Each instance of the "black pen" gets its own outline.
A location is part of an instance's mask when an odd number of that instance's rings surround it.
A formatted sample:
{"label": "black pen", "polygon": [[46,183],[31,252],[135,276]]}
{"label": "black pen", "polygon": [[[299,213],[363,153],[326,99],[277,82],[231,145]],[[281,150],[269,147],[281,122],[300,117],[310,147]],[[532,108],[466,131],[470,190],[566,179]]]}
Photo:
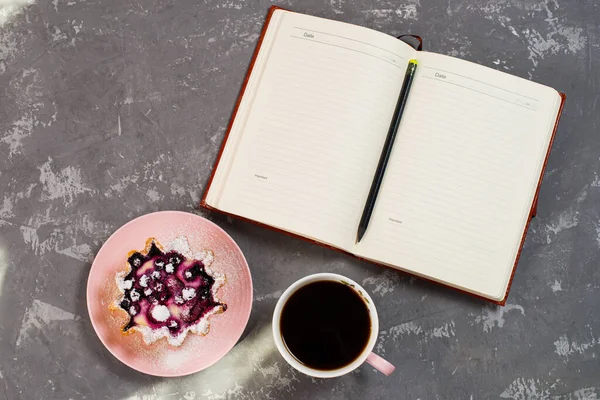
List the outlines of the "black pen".
{"label": "black pen", "polygon": [[358,228],[356,243],[360,242],[366,231],[373,211],[386,168],[400,123],[418,64],[417,60],[410,59],[398,100],[378,164],[376,171],[369,193]]}

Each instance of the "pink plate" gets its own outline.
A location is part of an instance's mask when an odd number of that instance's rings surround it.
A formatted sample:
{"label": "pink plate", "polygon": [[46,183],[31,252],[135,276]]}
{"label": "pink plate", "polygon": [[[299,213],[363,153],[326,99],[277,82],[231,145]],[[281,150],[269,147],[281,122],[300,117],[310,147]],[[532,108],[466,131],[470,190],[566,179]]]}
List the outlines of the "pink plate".
{"label": "pink plate", "polygon": [[[146,374],[167,377],[182,376],[200,371],[216,363],[236,344],[247,324],[251,311],[253,292],[250,270],[242,252],[230,236],[215,224],[197,215],[175,211],[164,211],[144,215],[129,222],[116,231],[100,249],[91,267],[87,288],[87,304],[92,324],[100,340],[113,355],[128,366]],[[127,270],[126,261],[128,252],[132,250],[143,250],[147,239],[154,236],[163,246],[179,236],[186,236],[192,250],[196,252],[205,249],[213,250],[215,258],[210,269],[226,274],[226,283],[217,293],[218,298],[228,306],[226,312],[209,317],[210,331],[205,337],[189,333],[180,347],[169,346],[164,338],[151,345],[144,344],[141,333],[123,334],[120,328],[128,322],[127,314],[119,310],[113,311],[109,309],[120,294],[115,278],[116,272]]]}

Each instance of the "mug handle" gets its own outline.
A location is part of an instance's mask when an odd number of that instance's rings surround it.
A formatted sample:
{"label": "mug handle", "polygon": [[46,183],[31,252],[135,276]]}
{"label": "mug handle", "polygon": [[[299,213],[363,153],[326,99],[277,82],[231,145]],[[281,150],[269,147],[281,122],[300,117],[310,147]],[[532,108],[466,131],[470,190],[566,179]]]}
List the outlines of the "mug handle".
{"label": "mug handle", "polygon": [[372,352],[367,356],[366,362],[376,369],[382,373],[387,376],[391,375],[395,369],[395,366],[376,354]]}

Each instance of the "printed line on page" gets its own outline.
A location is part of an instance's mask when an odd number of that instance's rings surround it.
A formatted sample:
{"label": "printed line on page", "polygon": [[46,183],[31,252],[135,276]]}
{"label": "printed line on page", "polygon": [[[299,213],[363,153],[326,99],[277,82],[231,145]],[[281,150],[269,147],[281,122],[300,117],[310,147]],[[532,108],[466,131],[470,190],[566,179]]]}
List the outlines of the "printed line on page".
{"label": "printed line on page", "polygon": [[486,95],[493,98],[518,106],[534,111],[538,111],[534,108],[530,107],[507,100],[482,91],[471,88],[470,87],[451,82],[440,79],[434,78],[436,77],[423,76],[423,78],[425,78],[449,84],[467,89],[478,93]]}
{"label": "printed line on page", "polygon": [[425,66],[426,69],[432,69],[444,72],[458,76],[478,82],[504,91],[524,97],[534,101],[539,102],[539,99],[538,99],[523,95],[523,94],[516,92],[497,86],[491,84],[480,80],[459,74],[454,72],[441,69],[440,69],[436,67],[431,67]]}
{"label": "printed line on page", "polygon": [[405,59],[404,57],[400,56],[393,52],[389,50],[370,43],[355,39],[343,36],[325,32],[295,26],[294,28],[296,29],[327,35],[345,39],[363,44],[374,47],[381,50],[385,51],[391,54],[400,58],[401,59]]}
{"label": "printed line on page", "polygon": [[390,64],[394,66],[399,69],[403,69],[404,68],[390,61],[372,54],[358,50],[352,48],[334,44],[307,38],[291,35],[289,36],[293,38],[294,38],[322,44],[345,49],[366,55],[373,57]]}

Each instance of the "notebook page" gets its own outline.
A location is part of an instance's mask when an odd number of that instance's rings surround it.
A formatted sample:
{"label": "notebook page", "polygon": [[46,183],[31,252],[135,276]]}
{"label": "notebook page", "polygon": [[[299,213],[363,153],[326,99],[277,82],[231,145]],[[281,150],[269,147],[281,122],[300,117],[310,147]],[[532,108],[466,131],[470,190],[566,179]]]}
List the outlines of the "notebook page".
{"label": "notebook page", "polygon": [[226,139],[226,143],[222,149],[214,175],[205,199],[206,203],[213,207],[217,205],[222,193],[223,186],[227,179],[238,148],[242,132],[254,100],[254,95],[259,84],[271,51],[272,45],[277,34],[280,20],[283,14],[281,11],[275,11],[265,23],[267,24],[263,29],[263,34],[262,41],[259,46],[259,51],[252,67],[252,71],[248,79],[243,95]]}
{"label": "notebook page", "polygon": [[369,228],[360,244],[356,248],[356,253],[489,298],[502,298],[506,290],[550,140],[559,105],[559,94],[553,89],[461,60],[431,53],[420,53],[418,70]]}
{"label": "notebook page", "polygon": [[415,54],[414,50],[399,40],[365,28],[285,11],[283,16],[243,131],[240,143],[218,206],[222,210],[318,240],[342,248],[348,248],[354,241],[356,229],[402,82],[408,60]]}

